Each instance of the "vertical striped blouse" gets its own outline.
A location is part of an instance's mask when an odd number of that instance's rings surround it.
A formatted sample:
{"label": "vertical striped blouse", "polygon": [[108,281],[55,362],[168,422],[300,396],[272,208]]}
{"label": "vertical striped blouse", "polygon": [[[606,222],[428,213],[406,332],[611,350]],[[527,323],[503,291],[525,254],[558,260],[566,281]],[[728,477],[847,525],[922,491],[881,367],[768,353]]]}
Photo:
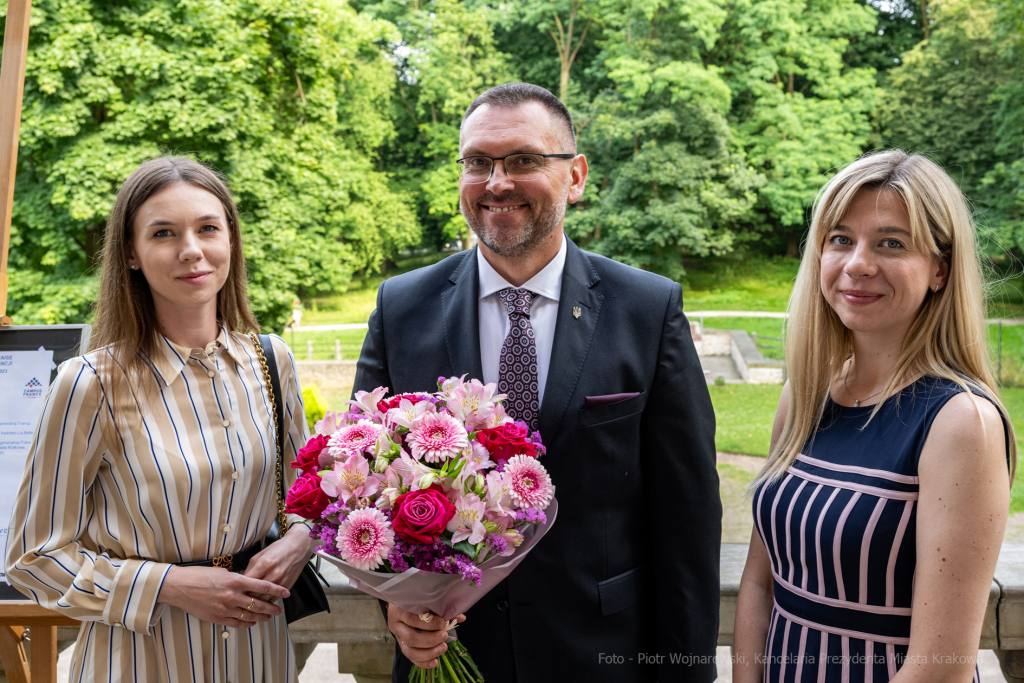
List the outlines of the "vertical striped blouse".
{"label": "vertical striped blouse", "polygon": [[[6,563],[9,581],[36,602],[82,622],[73,657],[71,681],[247,682],[295,680],[294,660],[284,616],[240,630],[205,622],[156,600],[171,563],[202,560],[242,550],[267,535],[276,514],[275,437],[263,371],[250,338],[222,329],[217,340],[202,348],[183,348],[161,337],[162,353],[151,359],[155,385],[150,392],[138,392],[143,409],[130,416],[120,430],[121,449],[113,449],[106,443],[99,419],[101,411],[109,411],[96,363],[105,348],[63,363],[46,399],[12,515]],[[284,404],[283,434],[286,484],[293,482],[297,471],[287,466],[309,436],[293,356],[284,341],[271,337],[278,361]]]}

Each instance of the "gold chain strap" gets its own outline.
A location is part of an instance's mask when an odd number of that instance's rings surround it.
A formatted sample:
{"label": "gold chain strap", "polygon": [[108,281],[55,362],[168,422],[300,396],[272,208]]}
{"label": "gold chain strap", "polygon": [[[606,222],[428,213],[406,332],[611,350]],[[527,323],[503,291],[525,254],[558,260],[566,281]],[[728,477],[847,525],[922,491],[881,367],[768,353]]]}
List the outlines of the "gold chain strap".
{"label": "gold chain strap", "polygon": [[283,449],[281,435],[281,426],[278,422],[278,412],[269,370],[259,337],[255,332],[249,331],[249,336],[253,341],[258,359],[263,372],[271,407],[271,417],[275,425],[277,453],[276,466],[277,515],[279,527],[279,538],[283,538],[288,528],[284,501],[281,494],[283,487]]}

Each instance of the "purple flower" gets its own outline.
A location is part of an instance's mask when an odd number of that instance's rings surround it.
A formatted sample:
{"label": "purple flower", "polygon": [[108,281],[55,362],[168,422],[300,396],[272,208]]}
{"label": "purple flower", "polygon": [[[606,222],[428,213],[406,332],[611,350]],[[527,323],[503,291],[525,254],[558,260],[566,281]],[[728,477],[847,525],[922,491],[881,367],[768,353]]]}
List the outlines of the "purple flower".
{"label": "purple flower", "polygon": [[501,536],[493,534],[489,534],[486,540],[487,544],[491,547],[495,554],[500,555],[504,554],[507,550],[508,544],[506,539]]}
{"label": "purple flower", "polygon": [[547,524],[546,514],[542,511],[531,508],[525,508],[527,509],[522,509],[517,512],[517,520],[531,524]]}

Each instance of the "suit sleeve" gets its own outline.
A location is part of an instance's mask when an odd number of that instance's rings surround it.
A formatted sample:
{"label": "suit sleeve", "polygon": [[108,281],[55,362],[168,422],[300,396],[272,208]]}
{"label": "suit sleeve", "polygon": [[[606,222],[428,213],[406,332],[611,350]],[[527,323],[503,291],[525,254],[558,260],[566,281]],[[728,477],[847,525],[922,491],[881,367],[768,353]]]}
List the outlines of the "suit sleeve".
{"label": "suit sleeve", "polygon": [[385,281],[378,288],[376,308],[371,314],[368,321],[368,332],[365,338],[358,362],[353,389],[353,394],[358,391],[370,391],[380,386],[391,387],[385,349],[383,314]]}
{"label": "suit sleeve", "polygon": [[674,283],[669,299],[661,337],[658,364],[642,425],[643,451],[648,454],[647,498],[657,561],[650,569],[659,653],[665,655],[656,679],[661,683],[676,681],[711,683],[716,677],[715,657],[719,624],[721,519],[722,515],[715,451],[715,416],[702,369],[682,309],[682,289]]}
{"label": "suit sleeve", "polygon": [[[384,289],[387,281],[383,281],[378,290],[376,308],[371,314],[368,321],[368,332],[365,338],[358,362],[353,388],[353,397],[356,391],[371,391],[380,386],[391,386],[385,353],[383,321]],[[386,625],[387,621],[387,603],[382,600],[378,600]],[[396,640],[396,657],[400,651]]]}

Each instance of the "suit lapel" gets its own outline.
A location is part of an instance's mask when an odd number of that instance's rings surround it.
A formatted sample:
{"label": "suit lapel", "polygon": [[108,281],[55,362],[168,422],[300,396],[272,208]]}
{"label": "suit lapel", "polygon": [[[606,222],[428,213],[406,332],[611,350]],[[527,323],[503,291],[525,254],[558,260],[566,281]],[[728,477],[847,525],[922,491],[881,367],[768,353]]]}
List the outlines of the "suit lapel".
{"label": "suit lapel", "polygon": [[445,331],[445,341],[453,376],[467,375],[467,379],[477,378],[482,380],[483,376],[479,342],[479,322],[478,303],[479,281],[477,269],[476,248],[466,253],[462,263],[452,273],[449,278],[451,285],[442,294],[442,303]]}
{"label": "suit lapel", "polygon": [[[560,425],[575,389],[596,327],[604,296],[592,289],[600,279],[589,258],[566,236],[567,244],[566,262],[563,272],[553,345],[543,401],[541,406],[539,423],[541,432],[546,440],[551,440]],[[580,314],[578,318],[573,313],[578,307]]]}

